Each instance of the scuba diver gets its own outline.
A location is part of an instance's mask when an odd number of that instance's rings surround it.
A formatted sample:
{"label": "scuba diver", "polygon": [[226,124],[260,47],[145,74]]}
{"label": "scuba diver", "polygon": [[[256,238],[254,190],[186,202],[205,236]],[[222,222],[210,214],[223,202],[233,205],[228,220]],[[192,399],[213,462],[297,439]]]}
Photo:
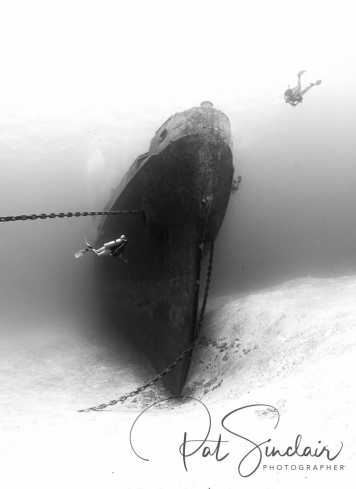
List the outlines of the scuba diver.
{"label": "scuba diver", "polygon": [[297,78],[298,76],[298,85],[292,89],[288,88],[284,93],[285,102],[290,104],[290,105],[294,106],[299,105],[297,104],[303,101],[303,100],[302,96],[315,85],[319,85],[321,84],[321,80],[317,80],[315,83],[311,83],[309,87],[308,87],[303,90],[301,90],[301,83],[300,79],[303,74],[304,74],[306,70],[303,70],[298,73]]}
{"label": "scuba diver", "polygon": [[76,253],[75,256],[77,258],[81,257],[85,253],[89,251],[93,252],[98,256],[105,256],[110,255],[115,258],[118,256],[126,263],[129,262],[122,255],[126,246],[129,242],[123,234],[119,239],[109,242],[104,244],[104,246],[96,250],[89,244],[85,237],[85,243],[86,241],[87,248]]}

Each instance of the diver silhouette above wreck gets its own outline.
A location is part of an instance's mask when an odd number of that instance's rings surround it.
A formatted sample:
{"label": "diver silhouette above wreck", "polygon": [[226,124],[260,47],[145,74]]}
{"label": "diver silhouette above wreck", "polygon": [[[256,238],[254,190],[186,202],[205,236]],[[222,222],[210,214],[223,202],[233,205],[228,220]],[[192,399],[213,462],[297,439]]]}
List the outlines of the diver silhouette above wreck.
{"label": "diver silhouette above wreck", "polygon": [[301,90],[301,81],[300,79],[302,75],[306,72],[306,70],[302,70],[297,74],[298,80],[298,84],[296,87],[292,88],[288,88],[284,93],[285,102],[291,104],[289,105],[295,106],[302,102],[303,100],[303,95],[313,87],[313,86],[321,84],[321,80],[318,80],[314,83],[310,83],[310,85],[303,90]]}

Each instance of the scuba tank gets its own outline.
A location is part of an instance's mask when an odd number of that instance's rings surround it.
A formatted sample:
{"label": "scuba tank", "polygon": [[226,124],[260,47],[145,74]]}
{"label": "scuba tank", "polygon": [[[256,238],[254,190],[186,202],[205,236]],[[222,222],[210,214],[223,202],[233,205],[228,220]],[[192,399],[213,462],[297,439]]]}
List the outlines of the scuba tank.
{"label": "scuba tank", "polygon": [[112,247],[116,244],[116,240],[114,240],[110,242],[104,244],[104,247],[107,249]]}

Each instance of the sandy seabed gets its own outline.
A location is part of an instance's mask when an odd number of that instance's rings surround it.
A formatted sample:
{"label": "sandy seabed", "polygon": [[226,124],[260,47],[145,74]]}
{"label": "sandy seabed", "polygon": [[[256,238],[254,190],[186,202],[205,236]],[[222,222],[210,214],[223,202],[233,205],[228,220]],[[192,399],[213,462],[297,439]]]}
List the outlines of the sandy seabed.
{"label": "sandy seabed", "polygon": [[[0,487],[5,489],[35,487],[39,489],[168,488],[200,489],[333,487],[338,484],[347,489],[355,487],[356,465],[356,398],[355,381],[356,349],[356,277],[317,279],[307,277],[243,297],[223,297],[210,300],[200,340],[195,348],[189,377],[182,398],[164,401],[169,395],[159,385],[126,402],[99,412],[79,413],[80,409],[110,401],[134,389],[155,375],[149,364],[142,361],[141,355],[126,343],[119,349],[103,339],[74,334],[68,326],[49,328],[43,326],[3,337],[0,350],[1,407],[0,428]],[[265,456],[266,445],[270,455],[274,446],[282,455],[290,445],[289,456]],[[185,458],[179,453],[186,433]],[[298,454],[292,454],[299,434]],[[255,446],[261,444],[261,456]],[[211,428],[207,437],[210,416]]]}

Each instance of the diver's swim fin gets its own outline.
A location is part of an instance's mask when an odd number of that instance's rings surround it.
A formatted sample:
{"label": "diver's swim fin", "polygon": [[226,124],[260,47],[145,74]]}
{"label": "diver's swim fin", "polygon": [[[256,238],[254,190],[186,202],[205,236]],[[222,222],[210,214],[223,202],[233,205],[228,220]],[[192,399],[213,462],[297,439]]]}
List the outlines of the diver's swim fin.
{"label": "diver's swim fin", "polygon": [[296,75],[299,77],[301,77],[306,71],[307,70],[302,70]]}
{"label": "diver's swim fin", "polygon": [[320,85],[322,81],[323,80],[317,80],[315,83],[315,85]]}
{"label": "diver's swim fin", "polygon": [[82,256],[87,252],[93,249],[93,248],[87,241],[85,236],[85,241],[88,248],[84,250],[80,250],[79,252],[75,253],[75,257],[78,258]]}
{"label": "diver's swim fin", "polygon": [[78,258],[82,256],[88,251],[90,250],[85,249],[87,250],[80,250],[79,252],[75,253],[75,257]]}
{"label": "diver's swim fin", "polygon": [[93,247],[87,242],[86,237],[85,235],[85,240],[87,246],[89,246],[87,247],[91,249]]}

